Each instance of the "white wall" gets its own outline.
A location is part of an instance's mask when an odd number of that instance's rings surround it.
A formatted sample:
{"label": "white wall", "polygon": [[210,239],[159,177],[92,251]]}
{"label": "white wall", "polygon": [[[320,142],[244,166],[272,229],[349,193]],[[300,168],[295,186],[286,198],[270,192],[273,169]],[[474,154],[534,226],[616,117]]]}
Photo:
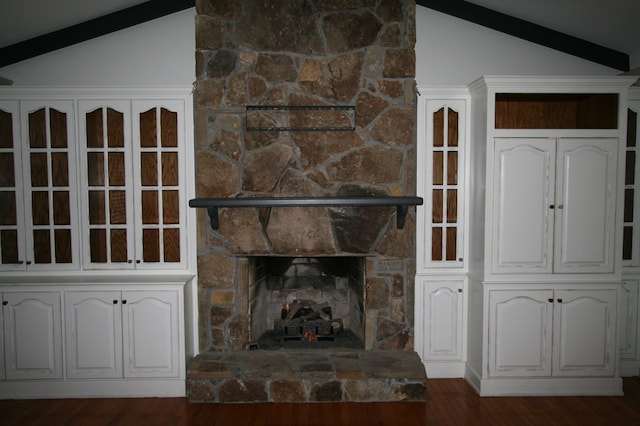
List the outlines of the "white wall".
{"label": "white wall", "polygon": [[195,7],[179,12],[43,55],[1,68],[0,76],[13,80],[15,86],[37,86],[41,85],[54,86],[160,86],[191,85],[195,80]]}
{"label": "white wall", "polygon": [[421,6],[417,6],[416,15],[416,79],[418,85],[453,86],[464,86],[483,75],[618,75],[620,71],[522,40]]}

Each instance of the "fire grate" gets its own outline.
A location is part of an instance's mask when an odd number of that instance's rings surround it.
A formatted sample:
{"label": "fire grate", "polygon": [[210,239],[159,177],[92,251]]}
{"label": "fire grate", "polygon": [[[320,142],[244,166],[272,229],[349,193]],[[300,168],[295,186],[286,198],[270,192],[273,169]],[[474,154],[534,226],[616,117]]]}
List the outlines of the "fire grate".
{"label": "fire grate", "polygon": [[298,340],[306,340],[310,342],[321,340],[334,341],[337,334],[343,332],[344,328],[342,319],[333,319],[332,310],[328,303],[318,303],[312,300],[302,299],[297,299],[292,302],[284,304],[281,314],[281,318],[275,320],[274,327],[275,334],[283,341]]}

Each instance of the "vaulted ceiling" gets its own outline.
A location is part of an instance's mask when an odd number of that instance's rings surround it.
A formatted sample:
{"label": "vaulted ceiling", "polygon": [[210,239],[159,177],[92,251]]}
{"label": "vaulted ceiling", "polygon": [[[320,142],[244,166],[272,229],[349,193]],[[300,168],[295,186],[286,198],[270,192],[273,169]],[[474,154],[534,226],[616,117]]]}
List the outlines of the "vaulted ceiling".
{"label": "vaulted ceiling", "polygon": [[[640,55],[640,1],[633,0],[417,0],[416,4],[485,26],[623,71],[629,71],[629,55]],[[194,6],[196,0],[55,0],[1,0],[0,5],[0,67],[10,64],[155,18]]]}

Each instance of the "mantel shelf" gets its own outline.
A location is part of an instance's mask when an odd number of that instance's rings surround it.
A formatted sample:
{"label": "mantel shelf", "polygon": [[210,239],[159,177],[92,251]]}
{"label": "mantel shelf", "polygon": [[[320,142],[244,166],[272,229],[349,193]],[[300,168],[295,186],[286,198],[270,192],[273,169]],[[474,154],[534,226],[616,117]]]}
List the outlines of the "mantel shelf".
{"label": "mantel shelf", "polygon": [[424,200],[420,197],[408,196],[381,196],[379,197],[272,197],[250,198],[201,198],[189,200],[189,206],[195,208],[206,208],[211,221],[212,230],[218,229],[218,208],[229,207],[253,207],[257,208],[266,207],[339,207],[347,206],[356,207],[379,206],[397,206],[397,228],[403,229],[409,205],[422,205]]}

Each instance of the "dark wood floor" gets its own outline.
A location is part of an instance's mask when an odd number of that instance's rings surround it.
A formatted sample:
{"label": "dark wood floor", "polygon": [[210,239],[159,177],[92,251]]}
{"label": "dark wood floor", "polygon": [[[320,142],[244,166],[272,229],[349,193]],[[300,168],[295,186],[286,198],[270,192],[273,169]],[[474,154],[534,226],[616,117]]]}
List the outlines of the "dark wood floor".
{"label": "dark wood floor", "polygon": [[0,400],[0,425],[92,425],[205,425],[214,426],[253,425],[294,426],[311,425],[351,426],[368,425],[394,425],[403,426],[426,425],[581,425],[604,425],[611,426],[640,425],[640,378],[624,378],[625,395],[621,397],[583,397],[481,398],[461,379],[430,379],[427,386],[428,396],[426,403],[352,403],[330,404],[191,404],[182,398],[22,400]]}

